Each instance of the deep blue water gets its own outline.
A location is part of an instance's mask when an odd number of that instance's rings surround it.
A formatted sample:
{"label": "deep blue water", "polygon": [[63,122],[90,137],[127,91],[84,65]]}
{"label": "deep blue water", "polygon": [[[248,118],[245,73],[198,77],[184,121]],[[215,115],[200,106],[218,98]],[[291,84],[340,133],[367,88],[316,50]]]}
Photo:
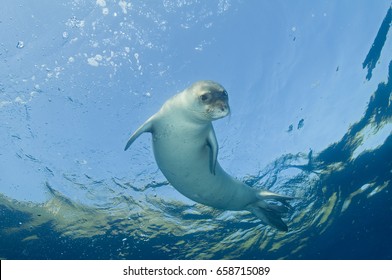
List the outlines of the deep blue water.
{"label": "deep blue water", "polygon": [[[6,1],[0,12],[0,172],[0,258],[9,259],[392,259],[392,104],[392,42],[391,37],[392,9],[390,1],[348,3],[301,1],[252,1],[152,1],[148,4],[141,1],[42,1],[39,6],[23,1]],[[207,78],[218,81],[228,89],[232,111],[230,118],[214,123],[220,147],[219,161],[228,172],[255,188],[264,188],[301,198],[293,202],[293,210],[285,219],[289,227],[289,233],[277,232],[245,212],[221,211],[194,203],[178,194],[166,181],[158,169],[152,156],[150,138],[141,136],[129,152],[123,152],[127,137],[168,98],[196,80]]]}

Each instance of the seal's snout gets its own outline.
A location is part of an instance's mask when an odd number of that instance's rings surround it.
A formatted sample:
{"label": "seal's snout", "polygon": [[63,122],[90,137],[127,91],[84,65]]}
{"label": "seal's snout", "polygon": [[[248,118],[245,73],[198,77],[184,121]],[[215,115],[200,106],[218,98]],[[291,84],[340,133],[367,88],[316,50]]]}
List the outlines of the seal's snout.
{"label": "seal's snout", "polygon": [[228,110],[228,105],[224,104],[220,104],[219,106],[218,104],[218,108],[223,112]]}
{"label": "seal's snout", "polygon": [[228,104],[223,104],[218,107],[219,109],[223,114],[225,111],[228,115],[230,112],[230,108]]}
{"label": "seal's snout", "polygon": [[224,100],[217,100],[211,107],[211,114],[213,118],[213,119],[217,119],[225,117],[230,114],[230,108],[228,103]]}

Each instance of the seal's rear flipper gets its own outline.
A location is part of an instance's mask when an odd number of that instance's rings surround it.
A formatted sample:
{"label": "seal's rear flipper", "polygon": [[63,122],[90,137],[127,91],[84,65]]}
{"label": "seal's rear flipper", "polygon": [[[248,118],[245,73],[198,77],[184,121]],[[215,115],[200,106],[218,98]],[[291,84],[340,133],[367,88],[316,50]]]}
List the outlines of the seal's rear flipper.
{"label": "seal's rear flipper", "polygon": [[151,117],[133,133],[129,139],[124,149],[126,151],[129,147],[142,133],[147,132],[152,132],[152,119],[154,116]]}
{"label": "seal's rear flipper", "polygon": [[260,219],[263,223],[271,226],[281,231],[288,231],[287,225],[283,222],[282,217],[292,209],[292,206],[286,201],[294,199],[294,197],[285,196],[281,195],[271,192],[263,190],[257,193],[258,201],[249,205],[248,210]]}
{"label": "seal's rear flipper", "polygon": [[288,203],[288,200],[299,199],[301,198],[295,197],[287,196],[279,194],[265,190],[262,190],[257,192],[257,197],[261,200],[275,200],[279,202],[285,206],[290,210],[293,210],[292,206]]}

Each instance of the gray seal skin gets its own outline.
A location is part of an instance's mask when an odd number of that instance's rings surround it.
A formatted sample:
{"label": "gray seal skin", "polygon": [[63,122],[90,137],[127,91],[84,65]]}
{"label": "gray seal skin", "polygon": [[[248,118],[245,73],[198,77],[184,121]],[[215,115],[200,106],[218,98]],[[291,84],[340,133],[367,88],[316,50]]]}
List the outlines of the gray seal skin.
{"label": "gray seal skin", "polygon": [[184,195],[192,200],[205,205],[224,210],[248,210],[257,216],[263,223],[274,227],[282,231],[288,231],[287,225],[280,219],[291,207],[287,201],[293,198],[264,190],[257,190],[232,177],[224,171],[217,160],[218,150],[218,145],[213,126],[212,121],[225,117],[230,113],[227,92],[222,86],[212,81],[199,81],[166,101],[158,112],[152,116],[132,134],[126,145],[125,150],[144,132],[148,132],[152,134],[153,149],[156,161],[160,169],[171,185]]}

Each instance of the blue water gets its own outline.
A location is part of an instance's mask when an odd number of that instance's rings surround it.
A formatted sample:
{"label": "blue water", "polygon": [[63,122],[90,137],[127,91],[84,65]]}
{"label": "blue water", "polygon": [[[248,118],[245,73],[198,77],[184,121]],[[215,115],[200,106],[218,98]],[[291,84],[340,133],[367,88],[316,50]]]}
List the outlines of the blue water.
{"label": "blue water", "polygon": [[[392,259],[392,120],[392,45],[391,34],[392,10],[390,1],[330,1],[326,2],[292,1],[122,1],[40,1],[39,5],[27,1],[3,0],[0,20],[0,259]],[[218,158],[224,170],[255,188],[263,188],[300,198],[293,202],[293,211],[285,217],[290,232],[284,234],[264,225],[247,212],[220,211],[190,201],[173,189],[160,172],[154,160],[149,135],[141,136],[126,153],[123,148],[131,132],[158,110],[163,102],[195,81],[209,78],[223,84],[229,93],[232,115],[214,123],[220,148]]]}

